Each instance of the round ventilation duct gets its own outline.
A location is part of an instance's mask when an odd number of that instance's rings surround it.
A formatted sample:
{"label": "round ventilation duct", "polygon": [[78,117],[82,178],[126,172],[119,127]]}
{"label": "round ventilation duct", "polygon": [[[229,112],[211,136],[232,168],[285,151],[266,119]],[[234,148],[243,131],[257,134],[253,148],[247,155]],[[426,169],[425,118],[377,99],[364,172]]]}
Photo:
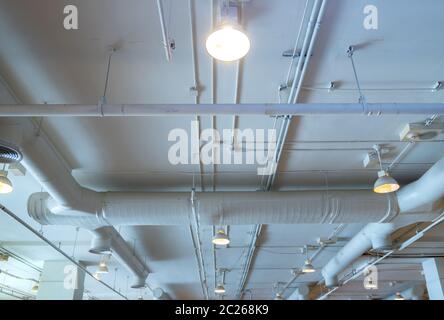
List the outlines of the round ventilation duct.
{"label": "round ventilation duct", "polygon": [[10,164],[12,163],[19,162],[21,161],[23,157],[18,148],[8,143],[1,141],[0,142],[0,163]]}

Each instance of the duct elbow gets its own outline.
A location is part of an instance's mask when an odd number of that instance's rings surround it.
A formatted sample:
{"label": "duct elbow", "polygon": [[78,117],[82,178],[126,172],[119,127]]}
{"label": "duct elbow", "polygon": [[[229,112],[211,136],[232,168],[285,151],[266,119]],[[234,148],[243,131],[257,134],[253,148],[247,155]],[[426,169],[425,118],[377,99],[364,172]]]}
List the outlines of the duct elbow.
{"label": "duct elbow", "polygon": [[407,185],[397,192],[397,196],[399,207],[401,212],[406,212],[415,210],[432,203],[438,201],[444,197],[444,158],[443,158],[437,162],[419,179],[411,184]]}
{"label": "duct elbow", "polygon": [[338,277],[337,275],[331,275],[326,272],[325,273],[323,270],[322,275],[324,279],[324,283],[325,287],[330,288],[334,288],[339,286],[339,282]]}

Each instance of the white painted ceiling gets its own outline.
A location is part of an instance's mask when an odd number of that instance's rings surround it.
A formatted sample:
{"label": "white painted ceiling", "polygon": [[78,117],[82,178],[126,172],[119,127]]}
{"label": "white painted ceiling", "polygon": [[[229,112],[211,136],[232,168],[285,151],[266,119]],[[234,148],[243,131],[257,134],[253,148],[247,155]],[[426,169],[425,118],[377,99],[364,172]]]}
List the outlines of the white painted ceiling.
{"label": "white painted ceiling", "polygon": [[[169,32],[177,45],[170,63],[165,60],[155,0],[78,0],[74,1],[44,0],[0,0],[0,73],[23,103],[97,104],[103,92],[109,46],[119,45],[118,51],[113,55],[107,99],[111,103],[194,103],[189,89],[193,84],[190,23],[188,1],[164,0]],[[379,29],[370,31],[362,28],[363,8],[369,1],[358,0],[330,0],[304,84],[300,102],[357,102],[358,96],[349,59],[345,52],[349,45],[356,46],[355,60],[358,74],[368,102],[443,102],[444,92],[430,90],[436,81],[443,80],[444,66],[444,43],[440,41],[443,24],[444,2],[437,0],[424,2],[411,0],[373,1],[379,10]],[[193,117],[170,117],[136,118],[44,118],[42,127],[73,170],[73,175],[82,186],[100,190],[151,190],[156,191],[191,190],[198,167],[191,165],[171,166],[168,161],[168,132],[176,127],[189,131]],[[362,160],[375,143],[384,144],[393,149],[383,160],[389,164],[406,144],[399,141],[399,132],[409,122],[423,121],[431,115],[414,116],[316,116],[295,118],[290,129],[275,186],[276,190],[334,187],[347,188],[369,188],[375,179],[376,169],[363,169]],[[293,47],[305,4],[304,0],[250,0],[243,9],[243,21],[252,43],[251,51],[242,62],[239,85],[239,103],[278,103],[278,86],[285,82],[289,61],[281,53]],[[122,234],[154,272],[147,279],[152,287],[161,286],[175,298],[190,299],[203,298],[188,226],[172,227],[134,227],[121,229]],[[317,238],[328,236],[335,229],[334,225],[290,226],[271,225],[264,227],[246,286],[256,300],[273,298],[275,284],[289,281],[292,269],[302,266],[305,256],[299,249],[306,245],[316,245]],[[199,83],[202,87],[200,103],[235,103],[236,64],[213,62],[204,50],[205,37],[211,30],[211,1],[196,0],[196,40]],[[231,269],[227,274],[227,298],[233,298],[239,285],[253,226],[230,227],[230,248],[214,250],[210,243],[212,228],[201,228],[210,293],[214,285],[214,252],[217,268]],[[219,165],[203,167],[204,189],[210,192],[214,184],[216,190],[261,190],[263,185],[254,165]],[[7,218],[0,216],[0,240],[2,245],[40,266],[44,260],[61,257]],[[444,139],[441,135],[433,140],[417,144],[391,173],[401,182],[406,183],[417,178],[444,155]],[[420,259],[392,260],[381,266],[385,286],[373,294],[381,297],[399,290],[387,284],[397,280],[400,287],[423,280],[420,271]],[[42,189],[29,174],[24,177],[13,177],[15,194],[0,197],[0,201],[36,228],[41,228],[26,215],[27,196]],[[43,227],[44,234],[68,253],[72,253],[76,232],[72,227]],[[104,281],[114,286],[114,267],[118,267],[115,287],[133,299],[150,292],[126,289],[127,273],[114,263]],[[69,3],[79,7],[79,31],[65,31],[62,25],[63,7]],[[243,116],[238,119],[239,128],[272,128],[274,119],[260,116]],[[87,253],[90,235],[80,230],[75,258],[98,264],[98,258]],[[369,294],[358,281],[337,291],[332,298],[366,298]],[[432,240],[417,243],[434,254],[443,253],[441,232],[436,232]],[[87,287],[94,297],[113,298],[112,293],[89,278]],[[340,242],[322,253],[313,263],[320,269],[344,242]],[[232,116],[216,116],[215,127],[221,130],[232,126]],[[322,279],[318,272],[297,279],[291,287]],[[350,224],[339,236],[346,241],[363,226]],[[0,92],[1,103],[12,103],[3,86]],[[202,128],[211,128],[211,117],[202,115]],[[338,84],[337,90],[330,92],[325,89],[332,80]],[[287,94],[284,90],[281,97],[284,102]]]}

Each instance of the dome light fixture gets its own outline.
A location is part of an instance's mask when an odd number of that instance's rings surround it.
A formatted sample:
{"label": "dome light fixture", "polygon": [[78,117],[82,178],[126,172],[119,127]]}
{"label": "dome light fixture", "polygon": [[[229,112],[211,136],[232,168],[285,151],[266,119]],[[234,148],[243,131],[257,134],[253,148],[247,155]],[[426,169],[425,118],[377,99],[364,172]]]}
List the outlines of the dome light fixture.
{"label": "dome light fixture", "polygon": [[313,265],[312,266],[311,259],[310,261],[309,259],[305,261],[304,265],[301,270],[304,273],[312,273],[316,272],[316,270]]}
{"label": "dome light fixture", "polygon": [[102,262],[99,266],[99,267],[96,272],[96,273],[101,274],[107,274],[109,271],[107,266],[105,265],[107,264],[102,264]]}
{"label": "dome light fixture", "polygon": [[239,25],[231,24],[223,24],[211,33],[206,40],[206,48],[209,54],[214,58],[220,61],[229,62],[240,60],[242,58],[249,52],[251,44],[248,37]]}
{"label": "dome light fixture", "polygon": [[96,272],[98,274],[107,274],[109,272],[106,261],[107,257],[108,256],[104,255],[101,260],[98,268]]}
{"label": "dome light fixture", "polygon": [[206,49],[210,56],[219,61],[230,62],[239,60],[246,56],[250,49],[251,44],[249,38],[244,31],[239,22],[240,12],[240,4],[233,1],[220,1],[218,20],[218,25],[207,38],[206,43]]}
{"label": "dome light fixture", "polygon": [[13,187],[12,183],[9,178],[7,178],[8,173],[7,171],[3,169],[4,170],[0,170],[0,194],[7,194],[12,192],[13,191]]}
{"label": "dome light fixture", "polygon": [[283,296],[281,295],[283,294],[277,293],[275,296],[274,300],[284,300]]}
{"label": "dome light fixture", "polygon": [[395,300],[405,300],[405,299],[402,295],[401,293],[397,292],[395,295],[394,301]]}
{"label": "dome light fixture", "polygon": [[38,283],[37,283],[33,285],[31,289],[32,294],[33,293],[37,293],[39,289],[39,287]]}
{"label": "dome light fixture", "polygon": [[212,242],[214,245],[221,245],[219,246],[228,245],[230,242],[230,240],[228,236],[225,232],[224,230],[220,229],[216,234],[213,239]]}
{"label": "dome light fixture", "polygon": [[375,193],[384,194],[395,192],[399,190],[400,186],[396,180],[392,177],[391,177],[387,171],[383,170],[378,172],[378,178],[375,183],[373,189]]}
{"label": "dome light fixture", "polygon": [[215,289],[214,292],[217,294],[222,295],[226,293],[226,290],[223,284],[218,284]]}
{"label": "dome light fixture", "polygon": [[373,190],[375,193],[382,194],[386,194],[395,192],[399,190],[400,186],[396,180],[392,177],[390,175],[388,171],[383,169],[382,165],[381,152],[381,146],[379,145],[374,145],[373,148],[377,154],[380,168],[380,170],[378,173],[378,178],[374,184]]}

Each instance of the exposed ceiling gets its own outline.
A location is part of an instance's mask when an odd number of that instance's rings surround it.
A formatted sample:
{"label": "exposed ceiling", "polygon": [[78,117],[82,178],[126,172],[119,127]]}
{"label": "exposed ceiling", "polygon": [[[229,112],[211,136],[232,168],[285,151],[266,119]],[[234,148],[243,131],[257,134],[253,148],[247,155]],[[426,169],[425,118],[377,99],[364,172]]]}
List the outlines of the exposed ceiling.
{"label": "exposed ceiling", "polygon": [[[193,86],[192,41],[188,1],[164,0],[169,32],[176,44],[171,63],[165,59],[156,2],[152,0],[73,0],[69,1],[49,0],[0,0],[0,73],[20,101],[26,103],[96,104],[103,93],[109,47],[119,46],[112,59],[107,100],[111,103],[195,103],[189,88]],[[443,102],[444,90],[432,91],[433,83],[444,79],[444,43],[440,42],[444,8],[443,1],[374,1],[379,11],[379,30],[367,30],[362,27],[364,0],[331,0],[328,5],[299,102],[357,102],[358,95],[351,65],[345,51],[350,44],[358,48],[354,56],[359,78],[368,102]],[[198,183],[198,165],[171,165],[168,161],[168,133],[176,127],[190,131],[192,117],[169,116],[130,118],[43,118],[40,125],[72,169],[72,174],[82,186],[100,191],[191,191],[194,182],[205,191],[262,190],[264,185],[255,165],[220,165],[203,167],[203,186]],[[399,140],[399,133],[407,123],[425,121],[430,114],[411,116],[306,116],[293,119],[289,132],[274,188],[278,190],[333,188],[370,188],[376,177],[377,168],[364,168],[362,161],[375,144],[384,144],[391,150],[382,160],[389,165],[407,144]],[[212,1],[195,0],[197,76],[201,89],[200,103],[276,103],[287,98],[286,89],[279,93],[278,88],[285,80],[290,60],[281,54],[293,47],[305,4],[304,0],[250,0],[243,9],[243,21],[252,43],[251,51],[240,65],[240,79],[236,81],[237,63],[213,63],[202,44],[211,29]],[[120,228],[122,235],[148,263],[152,272],[147,281],[151,287],[161,286],[174,298],[203,299],[194,249],[188,226],[167,227],[141,226]],[[304,263],[305,255],[301,250],[306,245],[317,246],[317,238],[327,238],[337,225],[269,225],[263,227],[245,287],[254,299],[272,299],[276,291],[291,278],[291,271]],[[230,270],[226,275],[227,298],[234,298],[240,285],[254,226],[233,226],[228,229],[232,242],[227,249],[214,249],[211,244],[212,228],[201,227],[205,270],[211,295],[217,267]],[[420,259],[388,259],[380,268],[383,287],[369,294],[359,279],[333,293],[332,299],[366,298],[371,294],[380,297],[392,294],[405,286],[422,280]],[[43,261],[62,258],[14,222],[0,215],[0,244],[41,267]],[[415,180],[444,155],[444,139],[442,135],[431,140],[418,143],[391,171],[402,184]],[[28,173],[25,177],[12,177],[16,190],[12,195],[0,197],[0,202],[39,230],[40,226],[27,216],[26,202],[30,194],[42,189]],[[127,289],[127,272],[112,261],[111,271],[103,280],[133,298],[150,297],[149,291]],[[68,253],[72,252],[76,235],[75,227],[43,227],[44,234]],[[324,250],[313,263],[319,270],[348,239],[361,229],[362,225],[348,225],[340,234],[341,241]],[[272,129],[274,118],[262,116],[240,116],[237,121],[239,129]],[[422,253],[443,254],[441,229],[415,245]],[[98,263],[97,257],[88,253],[90,234],[80,229],[76,244],[76,259]],[[79,31],[63,30],[63,6],[74,3],[79,9]],[[96,298],[112,298],[116,295],[89,278],[87,288]],[[315,283],[322,278],[319,272],[298,278],[284,294],[289,295],[300,283]],[[219,130],[232,128],[232,116],[216,116],[213,125]],[[0,103],[12,103],[13,99],[4,86],[0,84]],[[201,128],[211,128],[213,116],[201,116]],[[337,88],[330,92],[326,89],[333,80]],[[115,278],[114,267],[119,267]]]}

